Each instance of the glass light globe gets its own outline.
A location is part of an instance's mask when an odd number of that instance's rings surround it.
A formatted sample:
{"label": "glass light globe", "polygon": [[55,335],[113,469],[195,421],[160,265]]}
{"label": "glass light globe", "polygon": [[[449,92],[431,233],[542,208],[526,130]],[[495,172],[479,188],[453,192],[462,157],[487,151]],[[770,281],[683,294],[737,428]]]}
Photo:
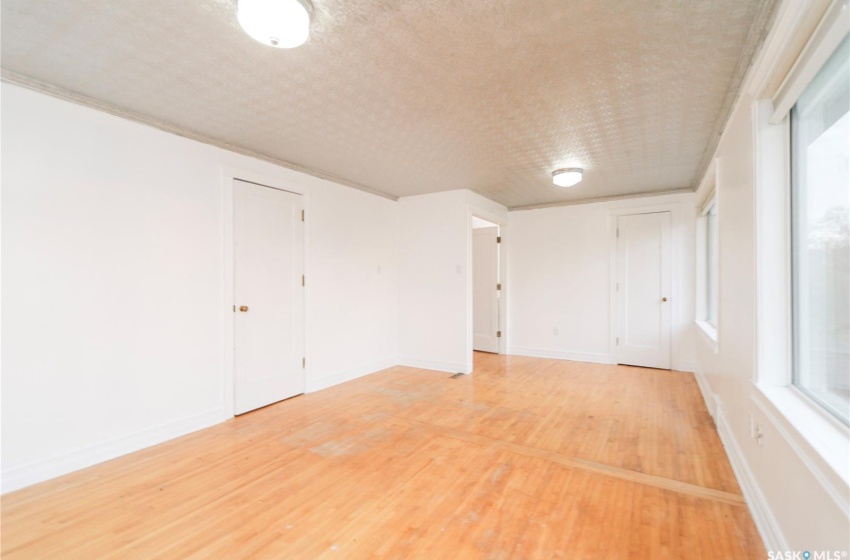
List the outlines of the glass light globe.
{"label": "glass light globe", "polygon": [[261,43],[278,48],[293,48],[301,45],[307,40],[309,33],[311,5],[305,0],[238,0],[238,21],[247,34]]}
{"label": "glass light globe", "polygon": [[581,181],[583,170],[579,168],[569,168],[567,169],[560,169],[553,172],[553,183],[558,186],[563,187],[569,187],[573,186]]}

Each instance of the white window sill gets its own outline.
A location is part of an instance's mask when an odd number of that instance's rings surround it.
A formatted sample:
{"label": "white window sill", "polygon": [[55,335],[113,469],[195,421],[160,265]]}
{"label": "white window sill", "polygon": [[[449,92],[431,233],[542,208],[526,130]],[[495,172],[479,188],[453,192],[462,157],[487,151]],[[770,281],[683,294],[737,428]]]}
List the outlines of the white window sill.
{"label": "white window sill", "polygon": [[695,323],[698,328],[697,330],[701,333],[703,337],[716,355],[719,351],[719,345],[717,329],[705,320],[696,320]]}
{"label": "white window sill", "polygon": [[756,394],[753,399],[772,421],[808,467],[812,469],[830,493],[847,508],[848,504],[848,491],[850,491],[850,456],[847,452],[850,447],[850,429],[794,387],[784,386],[757,385],[763,399]]}

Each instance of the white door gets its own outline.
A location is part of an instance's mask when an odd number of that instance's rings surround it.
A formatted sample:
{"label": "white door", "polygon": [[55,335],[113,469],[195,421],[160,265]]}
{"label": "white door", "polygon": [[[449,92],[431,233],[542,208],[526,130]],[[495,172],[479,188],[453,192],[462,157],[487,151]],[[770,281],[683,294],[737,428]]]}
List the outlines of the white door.
{"label": "white door", "polygon": [[498,228],[494,226],[473,229],[473,350],[499,353],[499,340],[497,332],[499,328],[499,293],[497,289],[498,279],[498,247],[497,238]]}
{"label": "white door", "polygon": [[304,350],[304,299],[302,281],[304,262],[304,225],[302,220],[303,196],[236,180],[234,184],[234,260],[235,266],[234,289],[235,294],[234,355],[235,377],[235,413],[240,414],[304,392],[305,380],[303,365]]}
{"label": "white door", "polygon": [[670,295],[671,279],[671,253],[670,212],[662,212],[622,216],[618,217],[617,268],[617,314],[618,318],[616,355],[618,363],[665,369],[670,369],[671,309]]}

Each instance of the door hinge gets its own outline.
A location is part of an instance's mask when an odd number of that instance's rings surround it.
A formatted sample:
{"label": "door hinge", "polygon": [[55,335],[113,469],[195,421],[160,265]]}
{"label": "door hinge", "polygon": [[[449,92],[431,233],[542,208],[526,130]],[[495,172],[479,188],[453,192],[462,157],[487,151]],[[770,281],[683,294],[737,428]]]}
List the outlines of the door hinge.
{"label": "door hinge", "polygon": [[502,334],[502,332],[501,331],[497,331],[496,336],[497,338],[501,338]]}
{"label": "door hinge", "polygon": [[616,230],[616,237],[619,238],[619,235],[620,231],[618,227]]}
{"label": "door hinge", "polygon": [[302,209],[301,212],[301,221],[304,222],[305,220],[305,210]]}
{"label": "door hinge", "polygon": [[236,312],[236,307],[234,303],[233,308],[233,312]]}
{"label": "door hinge", "polygon": [[497,236],[496,239],[497,244],[500,243],[501,243],[501,236]]}
{"label": "door hinge", "polygon": [[302,357],[302,369],[305,369],[306,367],[306,357]]}
{"label": "door hinge", "polygon": [[616,345],[619,346],[619,337],[616,337]]}
{"label": "door hinge", "polygon": [[499,291],[503,288],[502,287],[501,283],[497,283],[496,287],[497,291]]}
{"label": "door hinge", "polygon": [[306,286],[305,275],[302,275],[302,287]]}

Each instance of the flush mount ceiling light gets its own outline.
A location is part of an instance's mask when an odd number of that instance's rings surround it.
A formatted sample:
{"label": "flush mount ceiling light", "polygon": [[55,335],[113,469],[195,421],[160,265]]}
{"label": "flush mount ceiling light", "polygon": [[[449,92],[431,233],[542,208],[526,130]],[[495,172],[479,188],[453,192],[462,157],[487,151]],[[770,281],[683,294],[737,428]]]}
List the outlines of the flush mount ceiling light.
{"label": "flush mount ceiling light", "polygon": [[580,182],[582,178],[583,169],[579,168],[564,168],[556,170],[552,173],[554,184],[561,187],[570,187]]}
{"label": "flush mount ceiling light", "polygon": [[312,5],[309,0],[238,0],[238,21],[246,33],[256,40],[267,45],[279,48],[292,48],[302,45],[309,37],[310,15],[312,11]]}

